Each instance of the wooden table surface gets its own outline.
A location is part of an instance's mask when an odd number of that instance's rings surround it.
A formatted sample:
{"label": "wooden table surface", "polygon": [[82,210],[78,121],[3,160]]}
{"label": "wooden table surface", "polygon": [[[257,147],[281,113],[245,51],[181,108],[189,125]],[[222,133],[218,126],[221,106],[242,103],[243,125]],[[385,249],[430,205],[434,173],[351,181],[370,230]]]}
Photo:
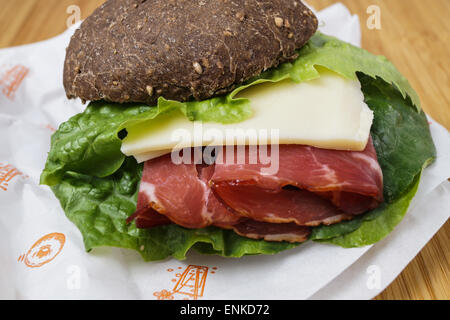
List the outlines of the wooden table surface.
{"label": "wooden table surface", "polygon": [[[362,46],[373,53],[382,54],[392,61],[409,80],[420,96],[424,110],[448,129],[450,128],[450,0],[341,0],[353,13],[359,15],[362,28]],[[0,48],[30,43],[46,39],[57,35],[65,30],[67,20],[70,16],[66,9],[71,5],[79,5],[82,20],[105,0],[0,0]],[[450,224],[448,221],[389,287],[375,299],[450,299],[450,274],[449,270],[450,260]],[[377,5],[380,10],[381,29],[369,29],[366,24],[370,16],[367,12],[369,5]],[[317,9],[321,9],[335,2],[331,0],[310,0],[307,2]]]}

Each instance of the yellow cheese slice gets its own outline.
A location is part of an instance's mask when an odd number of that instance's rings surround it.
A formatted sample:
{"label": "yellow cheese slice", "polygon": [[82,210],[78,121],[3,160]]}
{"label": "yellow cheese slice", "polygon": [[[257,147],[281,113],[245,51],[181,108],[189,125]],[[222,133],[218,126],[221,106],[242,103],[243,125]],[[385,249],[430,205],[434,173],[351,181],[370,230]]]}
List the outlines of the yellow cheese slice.
{"label": "yellow cheese slice", "polygon": [[359,151],[364,149],[368,140],[373,119],[373,113],[365,103],[364,98],[359,81],[346,79],[332,72],[321,72],[320,78],[298,84],[290,80],[273,83],[265,83],[248,88],[240,92],[237,97],[249,98],[254,112],[251,118],[239,123],[225,124],[190,121],[179,111],[169,113],[127,129],[128,133],[122,144],[121,151],[126,155],[135,157],[139,163],[182,148],[212,145],[272,144],[300,144],[329,149]]}

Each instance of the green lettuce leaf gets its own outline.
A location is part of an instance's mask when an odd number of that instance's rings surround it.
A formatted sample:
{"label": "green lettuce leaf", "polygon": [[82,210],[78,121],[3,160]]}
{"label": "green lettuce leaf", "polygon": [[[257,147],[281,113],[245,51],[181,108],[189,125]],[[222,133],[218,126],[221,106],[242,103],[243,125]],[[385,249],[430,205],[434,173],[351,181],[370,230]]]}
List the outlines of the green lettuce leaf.
{"label": "green lettuce leaf", "polygon": [[125,219],[135,211],[137,190],[143,168],[131,158],[126,158],[120,151],[121,139],[126,134],[125,130],[144,121],[158,121],[159,115],[171,112],[182,112],[189,120],[213,121],[227,123],[243,121],[251,115],[251,102],[246,99],[234,99],[235,95],[249,86],[268,81],[274,82],[289,78],[297,82],[318,78],[323,67],[349,78],[359,77],[366,102],[375,114],[372,132],[375,147],[384,176],[384,190],[385,202],[378,208],[354,220],[333,225],[314,228],[311,239],[349,247],[369,244],[379,240],[392,230],[406,212],[409,202],[414,195],[422,168],[435,158],[435,152],[425,115],[421,112],[418,97],[404,77],[385,58],[372,55],[366,51],[328,36],[317,33],[301,51],[297,60],[267,71],[239,87],[230,94],[203,101],[182,103],[160,99],[157,106],[151,107],[139,104],[123,105],[101,102],[91,103],[84,112],[64,122],[52,137],[52,142],[46,166],[41,176],[41,183],[51,186],[69,219],[75,223],[82,233],[87,251],[99,246],[112,246],[136,249],[145,260],[157,260],[172,256],[178,259],[184,259],[187,251],[192,248],[202,253],[234,257],[251,254],[272,254],[297,246],[289,243],[275,243],[241,237],[230,231],[212,227],[195,230],[190,230],[174,225],[144,230],[137,229],[133,224],[126,224]]}
{"label": "green lettuce leaf", "polygon": [[415,178],[423,168],[429,165],[436,158],[436,150],[431,135],[428,122],[424,112],[413,112],[413,106],[411,100],[403,98],[401,94],[392,86],[380,79],[375,79],[359,73],[359,78],[367,105],[374,111],[374,117],[371,132],[379,163],[383,172],[385,201],[391,202],[399,197],[412,185]]}
{"label": "green lettuce leaf", "polygon": [[117,130],[121,123],[140,114],[149,113],[152,108],[141,105],[130,105],[126,107],[122,105],[99,102],[93,102],[86,108],[84,112],[76,115],[60,125],[59,129],[51,136],[51,146],[45,166],[40,178],[40,183],[52,186],[59,183],[66,172],[72,171],[100,177],[104,177],[112,174],[121,167],[125,157],[120,151],[121,141],[117,135]]}

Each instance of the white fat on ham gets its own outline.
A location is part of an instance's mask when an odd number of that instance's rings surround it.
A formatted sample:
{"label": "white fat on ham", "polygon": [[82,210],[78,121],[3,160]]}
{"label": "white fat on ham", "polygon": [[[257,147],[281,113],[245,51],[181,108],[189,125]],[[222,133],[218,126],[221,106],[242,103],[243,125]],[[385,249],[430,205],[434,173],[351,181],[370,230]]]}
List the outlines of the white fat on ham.
{"label": "white fat on ham", "polygon": [[163,115],[127,129],[128,133],[122,144],[121,151],[128,156],[134,156],[139,163],[183,148],[213,145],[296,144],[307,145],[327,149],[358,151],[364,150],[368,141],[374,114],[365,103],[364,98],[359,81],[346,79],[334,73],[323,71],[318,79],[300,83],[287,80],[276,83],[267,82],[246,89],[239,93],[236,98],[250,98],[253,115],[243,122],[230,124],[190,121],[178,111]]}

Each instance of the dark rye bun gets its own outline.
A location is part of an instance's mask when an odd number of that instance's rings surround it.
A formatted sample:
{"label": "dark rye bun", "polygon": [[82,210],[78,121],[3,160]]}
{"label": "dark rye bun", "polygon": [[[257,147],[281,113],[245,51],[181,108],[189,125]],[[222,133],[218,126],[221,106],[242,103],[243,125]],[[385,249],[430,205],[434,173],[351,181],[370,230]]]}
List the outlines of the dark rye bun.
{"label": "dark rye bun", "polygon": [[178,101],[201,100],[229,92],[237,85],[280,63],[296,59],[296,50],[302,47],[317,30],[317,18],[300,0],[108,0],[85,20],[73,36],[67,49],[64,70],[64,85],[68,98],[80,98],[87,101],[104,100],[115,102],[142,102],[153,105],[160,96]]}

